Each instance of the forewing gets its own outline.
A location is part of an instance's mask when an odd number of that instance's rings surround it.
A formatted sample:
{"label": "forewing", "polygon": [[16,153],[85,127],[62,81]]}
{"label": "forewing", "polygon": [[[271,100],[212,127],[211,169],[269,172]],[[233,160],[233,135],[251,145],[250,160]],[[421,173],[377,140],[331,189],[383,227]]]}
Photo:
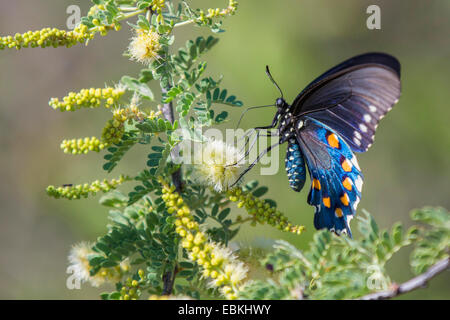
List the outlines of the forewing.
{"label": "forewing", "polygon": [[297,130],[297,139],[307,164],[311,179],[311,188],[308,197],[308,203],[316,208],[314,224],[317,229],[326,228],[340,233],[344,230],[351,235],[349,223],[354,214],[361,197],[363,178],[356,159],[349,146],[333,129],[310,117],[305,117],[300,120],[304,123],[302,128]]}
{"label": "forewing", "polygon": [[307,115],[320,121],[339,133],[346,141],[353,151],[364,152],[371,146],[378,123],[398,100],[401,91],[400,78],[400,65],[394,57],[384,54],[377,54],[373,53],[360,56],[350,59],[327,72],[311,83],[293,102],[293,112],[296,117]]}

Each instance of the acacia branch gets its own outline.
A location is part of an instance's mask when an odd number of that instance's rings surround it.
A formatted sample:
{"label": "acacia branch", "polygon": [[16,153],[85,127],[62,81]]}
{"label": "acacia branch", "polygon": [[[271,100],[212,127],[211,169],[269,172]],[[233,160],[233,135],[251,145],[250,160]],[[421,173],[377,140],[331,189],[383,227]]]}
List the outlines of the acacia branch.
{"label": "acacia branch", "polygon": [[[169,121],[173,124],[175,119],[174,118],[174,114],[172,102],[163,105],[162,110],[161,110],[163,114],[165,119]],[[173,183],[176,188],[177,192],[181,192],[182,186],[182,180],[181,169],[178,169],[178,170],[172,173],[172,181]],[[179,147],[175,146],[172,151],[172,157],[176,157],[178,155],[179,151]],[[170,89],[171,88],[165,88],[161,90],[163,93],[167,93]]]}
{"label": "acacia branch", "polygon": [[394,285],[394,288],[389,290],[369,294],[364,296],[359,299],[363,300],[374,300],[389,299],[414,290],[420,288],[425,288],[429,280],[430,280],[440,273],[446,270],[450,267],[450,258],[446,258],[439,261],[430,267],[423,273],[407,281],[400,285]]}
{"label": "acacia branch", "polygon": [[[163,295],[170,295],[172,292],[175,279],[177,271],[176,265],[173,272],[169,271],[164,274],[162,278],[163,280]],[[172,101],[171,103],[164,104],[161,110],[165,119],[169,121],[173,124],[174,122],[174,115]],[[172,181],[178,193],[181,191],[182,184],[182,180],[181,169],[179,169],[172,174]],[[172,158],[178,151],[178,146],[175,146],[172,152]],[[170,88],[163,88],[161,92],[166,93]]]}

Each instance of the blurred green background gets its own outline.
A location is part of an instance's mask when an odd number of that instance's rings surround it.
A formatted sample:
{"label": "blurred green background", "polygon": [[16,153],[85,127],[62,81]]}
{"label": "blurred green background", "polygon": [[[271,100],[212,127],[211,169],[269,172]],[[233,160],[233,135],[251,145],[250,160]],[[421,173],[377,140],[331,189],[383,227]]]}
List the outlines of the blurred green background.
{"label": "blurred green background", "polygon": [[[365,208],[374,215],[379,225],[384,228],[399,220],[410,226],[409,210],[427,205],[450,207],[450,152],[449,109],[450,4],[448,0],[433,1],[409,0],[405,1],[317,0],[293,1],[241,0],[237,16],[226,19],[220,43],[206,56],[211,76],[224,75],[224,85],[248,106],[272,103],[279,94],[264,74],[264,65],[269,64],[289,103],[314,78],[330,67],[353,55],[369,51],[383,51],[395,55],[402,64],[402,96],[400,101],[379,126],[375,143],[367,153],[357,156],[365,177],[364,194],[358,210]],[[122,56],[130,37],[129,28],[125,26],[120,32],[112,32],[106,37],[98,37],[86,47],[80,45],[72,48],[5,50],[0,53],[0,299],[97,298],[101,290],[84,285],[83,290],[67,290],[66,285],[67,255],[73,243],[83,240],[94,240],[106,230],[107,209],[98,205],[98,198],[78,201],[53,200],[46,196],[45,189],[48,184],[81,183],[105,176],[101,169],[103,155],[71,156],[63,154],[59,147],[61,139],[94,135],[99,136],[103,125],[111,114],[104,110],[81,110],[75,113],[54,112],[48,105],[49,97],[62,97],[69,91],[117,82],[123,74],[136,75],[140,67]],[[307,226],[307,232],[299,237],[288,235],[266,227],[245,228],[237,239],[244,244],[264,245],[268,238],[284,238],[304,249],[312,235],[313,208],[306,204],[308,186],[299,194],[289,188],[283,167],[276,176],[259,176],[259,169],[252,170],[247,179],[257,178],[270,188],[269,197],[277,200],[280,208],[293,222]],[[91,1],[0,0],[0,36],[52,26],[64,29],[67,17],[66,9],[69,4],[78,4],[86,15]],[[434,279],[428,288],[402,296],[411,299],[450,299],[450,276],[448,272]],[[412,277],[408,265],[408,250],[395,257],[388,267],[395,281],[400,282]],[[115,171],[132,174],[145,166],[145,151],[135,148]],[[274,111],[261,109],[248,115],[242,124],[245,128],[270,123]],[[366,9],[372,3],[381,7],[381,30],[367,30],[366,25]],[[191,26],[175,32],[178,45],[206,31]],[[223,7],[228,1],[206,1],[191,1],[194,7]],[[234,127],[241,110],[232,109],[232,120],[225,127]],[[284,163],[284,153],[280,152],[280,165]]]}

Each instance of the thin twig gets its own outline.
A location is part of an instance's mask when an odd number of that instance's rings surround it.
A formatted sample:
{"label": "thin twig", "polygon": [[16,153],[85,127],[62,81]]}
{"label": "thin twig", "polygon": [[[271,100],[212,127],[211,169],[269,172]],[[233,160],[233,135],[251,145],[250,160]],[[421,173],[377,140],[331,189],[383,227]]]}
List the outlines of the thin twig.
{"label": "thin twig", "polygon": [[428,281],[440,273],[446,270],[450,267],[450,258],[446,258],[439,261],[435,264],[428,268],[428,270],[421,274],[407,281],[400,285],[395,285],[393,289],[388,290],[369,294],[360,298],[362,300],[377,300],[393,298],[400,295],[414,290],[419,288],[423,288],[427,286]]}

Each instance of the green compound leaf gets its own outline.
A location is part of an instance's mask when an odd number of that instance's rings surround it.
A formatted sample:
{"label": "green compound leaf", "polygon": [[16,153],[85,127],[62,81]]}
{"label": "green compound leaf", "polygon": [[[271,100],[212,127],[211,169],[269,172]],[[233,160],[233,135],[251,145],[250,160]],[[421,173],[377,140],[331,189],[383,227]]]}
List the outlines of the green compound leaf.
{"label": "green compound leaf", "polygon": [[228,92],[226,89],[220,90],[220,88],[215,88],[212,95],[210,91],[208,91],[206,93],[207,100],[209,104],[216,103],[232,106],[237,107],[239,107],[244,106],[243,105],[242,101],[236,100],[236,96],[232,95],[228,96]]}
{"label": "green compound leaf", "polygon": [[139,138],[136,131],[128,131],[130,132],[125,132],[120,143],[119,143],[114,146],[107,149],[108,153],[103,158],[108,161],[103,165],[103,169],[108,172],[110,172],[116,167],[118,163],[123,157],[139,140]]}
{"label": "green compound leaf", "polygon": [[120,192],[116,190],[114,190],[105,195],[102,196],[99,201],[100,204],[107,207],[112,207],[116,208],[120,207],[124,207],[127,205],[128,201],[128,197],[124,195]]}
{"label": "green compound leaf", "polygon": [[141,82],[137,79],[133,78],[129,76],[123,76],[121,79],[121,83],[129,90],[138,94],[144,99],[146,99],[152,101],[154,100],[154,96],[152,91],[151,90],[146,84]]}
{"label": "green compound leaf", "polygon": [[198,37],[195,42],[191,40],[187,41],[185,48],[181,48],[175,56],[173,56],[173,60],[177,69],[180,71],[187,71],[193,66],[195,62],[199,57],[202,54],[206,52],[214,46],[218,41],[218,39],[211,36],[205,39],[204,37]]}
{"label": "green compound leaf", "polygon": [[176,120],[173,125],[170,121],[165,120],[161,118],[156,118],[154,119],[146,119],[141,122],[136,124],[135,127],[144,133],[158,133],[176,130],[178,126],[178,122]]}

